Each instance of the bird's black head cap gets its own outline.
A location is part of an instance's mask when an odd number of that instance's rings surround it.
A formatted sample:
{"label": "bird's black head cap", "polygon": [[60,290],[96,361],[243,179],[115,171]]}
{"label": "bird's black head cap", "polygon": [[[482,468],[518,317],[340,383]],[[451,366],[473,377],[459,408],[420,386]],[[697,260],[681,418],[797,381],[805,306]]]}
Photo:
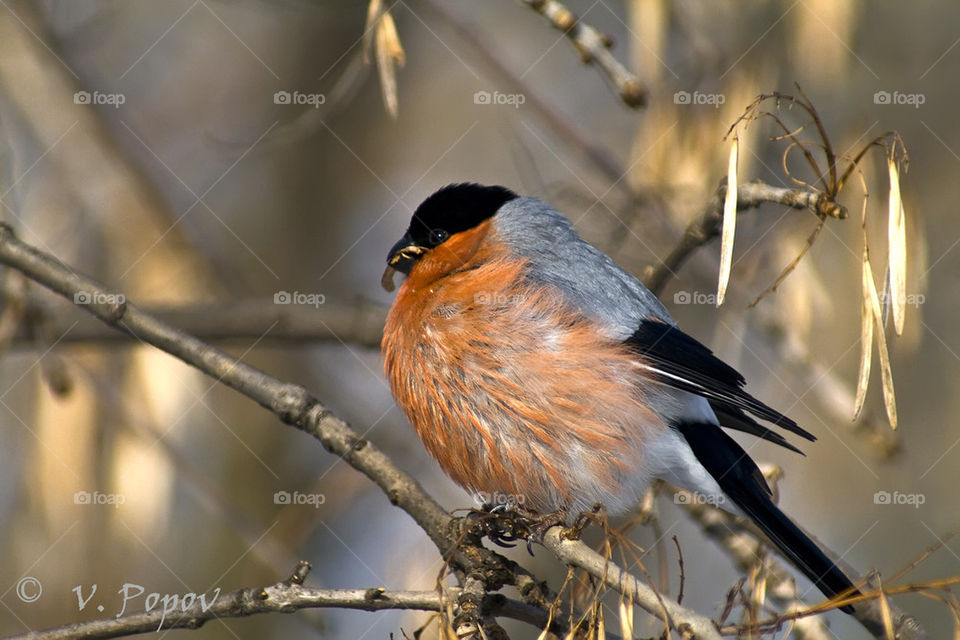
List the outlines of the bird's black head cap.
{"label": "bird's black head cap", "polygon": [[503,204],[518,197],[516,193],[502,186],[486,186],[474,183],[459,183],[446,186],[435,192],[420,204],[413,216],[407,233],[411,241],[419,246],[432,248],[440,244],[453,234],[471,229],[494,215]]}
{"label": "bird's black head cap", "polygon": [[453,235],[473,228],[490,218],[506,203],[518,197],[515,193],[502,186],[486,186],[473,183],[460,183],[446,186],[435,192],[420,204],[413,216],[407,232],[391,249],[387,258],[388,266],[380,282],[387,291],[393,291],[393,272],[408,274],[412,266],[428,251],[440,245]]}

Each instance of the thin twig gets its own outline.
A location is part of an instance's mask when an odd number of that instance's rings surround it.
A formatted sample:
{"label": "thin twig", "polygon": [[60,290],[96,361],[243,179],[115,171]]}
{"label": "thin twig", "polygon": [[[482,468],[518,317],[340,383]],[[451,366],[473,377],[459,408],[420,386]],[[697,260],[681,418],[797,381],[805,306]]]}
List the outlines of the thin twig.
{"label": "thin twig", "polygon": [[507,58],[498,54],[501,49],[495,41],[486,38],[468,22],[458,16],[439,0],[419,0],[418,4],[422,5],[450,26],[458,37],[469,46],[480,57],[487,68],[494,74],[511,90],[523,93],[526,99],[523,107],[532,109],[568,146],[573,152],[584,155],[589,162],[632,200],[636,198],[623,178],[626,172],[625,167],[611,150],[600,143],[577,123],[545,100],[509,64]]}
{"label": "thin twig", "polygon": [[544,536],[544,545],[570,566],[581,568],[591,575],[601,580],[610,587],[628,598],[652,615],[660,619],[682,634],[688,632],[700,640],[720,640],[720,635],[715,625],[710,619],[680,605],[673,600],[659,593],[645,582],[621,569],[618,565],[600,555],[580,540],[572,540],[564,538],[561,527],[552,527]]}
{"label": "thin twig", "polygon": [[[379,350],[386,311],[384,306],[365,301],[344,302],[328,300],[318,306],[275,303],[269,294],[259,299],[253,298],[221,301],[214,304],[207,303],[145,307],[147,314],[207,342],[228,342],[238,340],[262,340],[267,344],[326,342],[343,342]],[[39,336],[49,336],[61,344],[140,345],[130,334],[120,332],[92,318],[63,313],[62,308],[42,304],[33,298],[17,302],[21,296],[18,292],[6,294],[5,299],[23,305],[20,324],[9,338],[11,348],[35,348]]]}
{"label": "thin twig", "polygon": [[[719,235],[726,185],[722,184],[699,217],[688,225],[681,239],[663,262],[648,269],[642,279],[649,289],[659,296],[669,279],[695,250],[704,245]],[[846,208],[830,199],[823,192],[776,187],[757,181],[738,185],[738,212],[759,206],[765,203],[775,203],[798,209],[806,209],[820,216],[826,216],[842,219],[847,215]]]}
{"label": "thin twig", "polygon": [[[113,233],[137,226],[141,233],[122,236],[124,240],[114,253],[119,255],[128,250],[133,257],[147,254],[145,264],[178,264],[195,275],[192,288],[207,291],[216,284],[233,291],[237,272],[204,251],[196,239],[187,234],[188,225],[177,225],[180,216],[165,204],[163,196],[150,179],[129,160],[109,132],[97,110],[91,105],[78,105],[74,108],[38,109],[36,105],[74,105],[77,92],[92,90],[71,73],[56,52],[56,39],[49,36],[36,2],[7,2],[0,13],[0,90],[31,136],[58,169],[58,188],[65,188],[80,207]],[[167,242],[150,247],[136,243],[163,234]],[[0,207],[3,217],[18,219],[18,215],[4,202]],[[66,132],[70,132],[70,144],[57,144]]]}
{"label": "thin twig", "polygon": [[646,105],[648,92],[638,78],[624,67],[609,51],[612,45],[612,39],[589,25],[584,23],[563,4],[554,0],[520,0],[525,4],[548,20],[556,28],[565,33],[579,53],[585,64],[596,63],[621,100],[630,108],[638,108]]}
{"label": "thin twig", "polygon": [[675,544],[678,553],[679,577],[680,578],[679,591],[677,598],[677,603],[682,604],[684,595],[685,579],[685,571],[683,553],[678,539],[676,535],[671,537]]}

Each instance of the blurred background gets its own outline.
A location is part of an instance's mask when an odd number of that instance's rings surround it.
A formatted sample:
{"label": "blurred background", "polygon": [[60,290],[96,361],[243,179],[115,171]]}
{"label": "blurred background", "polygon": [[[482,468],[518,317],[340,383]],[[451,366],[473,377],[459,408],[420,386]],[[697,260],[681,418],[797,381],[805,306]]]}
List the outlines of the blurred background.
{"label": "blurred background", "polygon": [[[900,428],[890,431],[875,369],[862,419],[851,422],[860,348],[861,186],[855,178],[840,197],[851,217],[829,221],[793,275],[754,308],[746,307],[800,251],[818,221],[812,213],[770,204],[740,215],[728,301],[715,308],[719,242],[703,247],[668,283],[662,298],[683,327],[744,373],[752,391],[820,437],[801,457],[762,443],[751,448],[756,459],[781,465],[780,501],[787,511],[857,570],[891,576],[959,524],[956,506],[960,341],[956,333],[960,231],[959,197],[960,8],[948,2],[868,3],[855,0],[762,1],[570,0],[568,8],[614,40],[613,54],[650,88],[648,107],[630,110],[560,32],[519,1],[402,0],[389,6],[406,59],[396,71],[396,118],[389,114],[376,66],[363,60],[366,2],[308,0],[5,0],[0,8],[0,215],[22,238],[273,376],[305,385],[451,509],[475,506],[428,457],[391,397],[380,370],[379,323],[392,298],[378,286],[386,254],[421,199],[453,180],[495,183],[548,200],[574,220],[581,233],[638,276],[668,254],[727,173],[727,129],[759,93],[803,89],[816,107],[837,151],[851,155],[884,131],[900,131],[911,159],[902,183],[907,216],[909,305],[904,335],[889,338]],[[78,307],[6,270],[0,327],[0,635],[119,614],[127,583],[130,608],[142,609],[146,594],[207,594],[282,581],[301,558],[314,564],[307,584],[331,588],[433,589],[442,561],[425,535],[360,474],[246,399],[166,355],[99,326]],[[412,634],[429,615],[322,610],[212,622],[182,638],[291,637],[386,638]],[[666,493],[656,503],[661,534],[676,536],[684,552],[686,605],[715,617],[741,574]],[[740,179],[791,187],[769,119],[741,131]],[[869,197],[865,218],[878,282],[886,266],[886,169],[881,149],[861,164]],[[651,572],[662,566],[672,595],[679,585],[676,549],[642,526],[633,535]],[[898,584],[960,575],[960,544],[949,542]],[[940,638],[953,626],[944,604],[914,594],[896,599]],[[511,555],[559,588],[566,570],[542,548],[531,559],[522,548]],[[843,614],[830,614],[836,637],[868,637]],[[795,107],[781,114],[792,129],[810,121]],[[535,629],[513,626],[514,638],[536,638]],[[804,177],[798,154],[788,164]],[[659,633],[643,621],[637,633]]]}

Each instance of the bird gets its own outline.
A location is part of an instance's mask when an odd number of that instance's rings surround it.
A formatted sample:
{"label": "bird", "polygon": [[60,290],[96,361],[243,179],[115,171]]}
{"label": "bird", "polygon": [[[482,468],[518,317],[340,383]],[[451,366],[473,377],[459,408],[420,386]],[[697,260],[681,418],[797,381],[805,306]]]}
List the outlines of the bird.
{"label": "bird", "polygon": [[395,399],[432,457],[452,480],[475,495],[506,496],[526,514],[556,515],[555,524],[600,504],[612,515],[629,513],[655,479],[663,480],[751,521],[827,597],[858,594],[852,582],[773,501],[771,490],[756,464],[724,428],[739,430],[799,453],[799,449],[763,422],[812,442],[816,438],[791,419],[746,392],[744,377],[700,342],[682,331],[655,295],[608,256],[580,237],[569,220],[545,201],[521,196],[506,187],[465,182],[443,186],[418,205],[404,234],[389,251],[381,285],[393,292],[397,273],[405,276],[387,315],[382,342],[385,375]]}

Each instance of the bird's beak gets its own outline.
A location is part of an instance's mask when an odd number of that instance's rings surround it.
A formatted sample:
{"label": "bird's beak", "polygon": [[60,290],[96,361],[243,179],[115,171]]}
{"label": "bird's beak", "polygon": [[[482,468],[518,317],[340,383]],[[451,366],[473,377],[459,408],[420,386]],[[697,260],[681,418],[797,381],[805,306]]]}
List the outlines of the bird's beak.
{"label": "bird's beak", "polygon": [[414,242],[408,232],[390,250],[387,261],[387,266],[381,279],[381,285],[386,291],[391,292],[395,289],[394,276],[397,272],[408,274],[414,263],[428,250]]}

